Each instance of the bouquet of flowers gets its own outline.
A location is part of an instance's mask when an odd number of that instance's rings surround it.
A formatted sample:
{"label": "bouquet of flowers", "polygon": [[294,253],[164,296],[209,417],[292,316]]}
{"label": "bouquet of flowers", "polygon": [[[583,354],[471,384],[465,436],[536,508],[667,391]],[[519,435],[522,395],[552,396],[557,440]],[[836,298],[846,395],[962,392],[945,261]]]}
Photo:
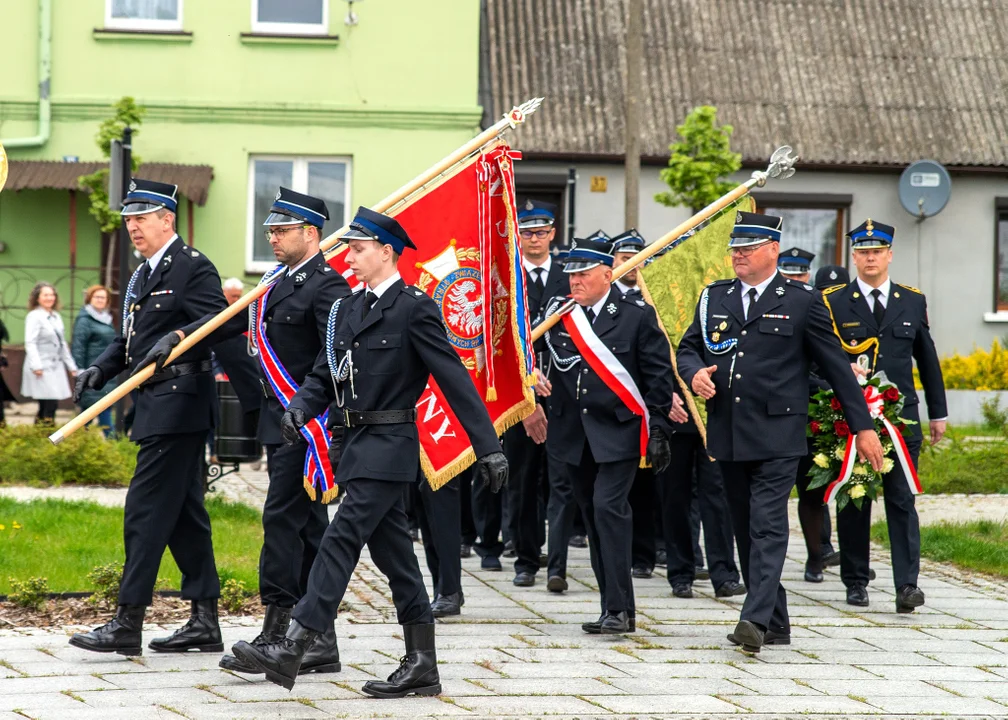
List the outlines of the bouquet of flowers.
{"label": "bouquet of flowers", "polygon": [[839,401],[832,390],[820,390],[810,401],[807,435],[814,439],[815,453],[811,470],[809,488],[825,487],[824,504],[836,499],[838,512],[851,502],[860,510],[865,497],[876,500],[883,483],[882,479],[899,461],[913,494],[920,494],[921,487],[902,434],[908,424],[916,424],[900,417],[904,404],[904,396],[882,371],[868,379],[859,377],[865,399],[881,440],[885,458],[881,471],[876,472],[867,461],[858,461],[855,438],[847,424]]}

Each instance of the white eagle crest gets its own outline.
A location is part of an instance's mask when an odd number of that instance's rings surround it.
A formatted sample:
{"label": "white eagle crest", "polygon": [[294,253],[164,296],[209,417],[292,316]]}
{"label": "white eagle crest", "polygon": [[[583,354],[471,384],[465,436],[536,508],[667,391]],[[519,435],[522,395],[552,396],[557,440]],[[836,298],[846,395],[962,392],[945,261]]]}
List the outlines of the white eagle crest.
{"label": "white eagle crest", "polygon": [[467,335],[474,336],[482,330],[482,315],[481,311],[482,299],[479,295],[474,299],[469,299],[468,295],[477,289],[474,280],[465,280],[452,287],[448,295],[448,299],[451,309],[448,314],[449,322]]}

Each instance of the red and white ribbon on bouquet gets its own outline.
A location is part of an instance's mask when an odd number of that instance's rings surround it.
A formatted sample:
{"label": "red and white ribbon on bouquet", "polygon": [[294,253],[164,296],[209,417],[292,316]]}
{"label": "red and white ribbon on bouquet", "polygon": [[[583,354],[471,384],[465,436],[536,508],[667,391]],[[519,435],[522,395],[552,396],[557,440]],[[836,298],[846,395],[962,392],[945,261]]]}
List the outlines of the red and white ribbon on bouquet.
{"label": "red and white ribbon on bouquet", "polygon": [[[883,414],[884,400],[877,387],[869,385],[862,390],[872,418],[881,420],[893,442],[896,456],[912,494],[916,495],[923,492],[917,473],[902,435]],[[856,437],[852,434],[848,439],[839,477],[827,486],[823,503],[828,503],[834,500],[846,483],[850,480],[856,461]]]}

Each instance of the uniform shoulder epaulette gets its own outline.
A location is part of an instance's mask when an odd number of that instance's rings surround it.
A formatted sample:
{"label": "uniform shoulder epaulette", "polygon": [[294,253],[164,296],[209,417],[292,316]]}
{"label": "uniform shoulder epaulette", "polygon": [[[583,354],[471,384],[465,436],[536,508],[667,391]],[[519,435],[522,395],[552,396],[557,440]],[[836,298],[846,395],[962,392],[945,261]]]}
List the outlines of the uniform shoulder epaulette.
{"label": "uniform shoulder epaulette", "polygon": [[923,292],[919,289],[912,286],[905,285],[897,283],[892,283],[899,287],[913,292],[920,295],[923,295]]}
{"label": "uniform shoulder epaulette", "polygon": [[837,291],[845,287],[845,284],[839,284],[831,286],[825,288],[821,291],[823,295],[827,295]]}
{"label": "uniform shoulder epaulette", "polygon": [[621,301],[625,303],[637,306],[642,308],[646,306],[647,304],[640,295],[631,295],[627,294],[625,295],[621,295]]}
{"label": "uniform shoulder epaulette", "polygon": [[726,285],[734,283],[735,278],[729,278],[725,279],[716,280],[708,284],[708,288],[722,285]]}
{"label": "uniform shoulder epaulette", "polygon": [[807,283],[795,281],[789,278],[785,280],[785,284],[791,287],[797,287],[803,289],[808,292],[812,292],[815,288],[811,285]]}
{"label": "uniform shoulder epaulette", "polygon": [[406,284],[405,283],[402,289],[402,293],[410,297],[417,298],[427,295],[424,292],[415,286]]}

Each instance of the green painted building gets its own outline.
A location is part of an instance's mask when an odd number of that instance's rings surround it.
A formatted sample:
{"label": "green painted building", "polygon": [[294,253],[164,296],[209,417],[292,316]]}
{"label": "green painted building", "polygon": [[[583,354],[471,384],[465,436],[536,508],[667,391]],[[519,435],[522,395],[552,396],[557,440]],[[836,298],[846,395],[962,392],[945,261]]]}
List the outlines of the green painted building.
{"label": "green painted building", "polygon": [[105,277],[102,265],[112,266],[83,192],[73,190],[77,176],[102,158],[93,138],[101,121],[112,115],[111,104],[130,95],[147,111],[132,148],[157,180],[175,179],[183,190],[178,225],[180,234],[215,261],[222,277],[237,276],[252,284],[274,263],[260,225],[280,183],[325,198],[332,217],[327,233],[348,221],[357,205],[376,202],[473,136],[479,129],[481,110],[478,104],[479,1],[473,0],[12,0],[0,3],[0,27],[4,28],[5,69],[0,76],[0,136],[11,161],[9,186],[0,193],[0,311],[15,343],[21,342],[27,292],[39,278],[57,282],[68,328],[80,305],[82,288]]}

